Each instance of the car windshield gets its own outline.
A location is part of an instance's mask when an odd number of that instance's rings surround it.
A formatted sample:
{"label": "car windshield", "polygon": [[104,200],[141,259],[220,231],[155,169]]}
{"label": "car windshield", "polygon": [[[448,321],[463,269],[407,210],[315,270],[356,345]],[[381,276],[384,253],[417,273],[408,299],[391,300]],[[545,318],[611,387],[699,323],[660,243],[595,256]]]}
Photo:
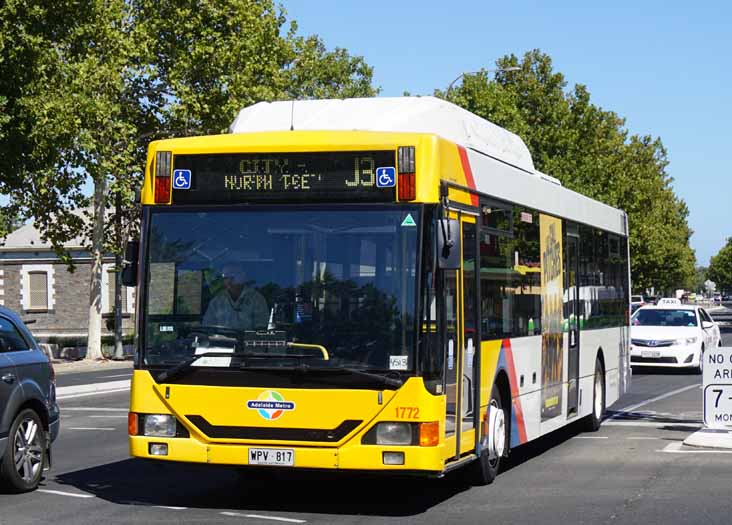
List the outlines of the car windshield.
{"label": "car windshield", "polygon": [[632,322],[632,326],[659,326],[682,327],[693,327],[698,326],[696,314],[693,310],[681,309],[653,309],[641,308],[633,315]]}
{"label": "car windshield", "polygon": [[412,370],[414,366],[414,311],[419,215],[418,207],[352,206],[348,208],[314,209],[273,208],[181,211],[153,210],[148,233],[145,305],[144,362],[149,365],[171,365],[205,352],[230,352],[254,357],[247,363],[253,367],[286,367],[303,365],[330,368],[347,367],[368,370]]}

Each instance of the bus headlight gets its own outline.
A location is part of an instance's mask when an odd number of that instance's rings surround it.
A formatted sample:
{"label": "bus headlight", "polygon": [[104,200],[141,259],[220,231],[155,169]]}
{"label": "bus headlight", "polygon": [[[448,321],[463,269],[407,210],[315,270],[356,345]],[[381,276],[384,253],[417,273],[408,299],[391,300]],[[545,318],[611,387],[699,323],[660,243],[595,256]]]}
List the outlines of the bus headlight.
{"label": "bus headlight", "polygon": [[383,422],[377,424],[376,431],[376,445],[411,445],[413,442],[413,434],[412,427],[409,423],[393,422]]}
{"label": "bus headlight", "polygon": [[167,437],[174,437],[176,434],[176,422],[175,417],[171,415],[153,414],[148,414],[144,416],[144,436]]}

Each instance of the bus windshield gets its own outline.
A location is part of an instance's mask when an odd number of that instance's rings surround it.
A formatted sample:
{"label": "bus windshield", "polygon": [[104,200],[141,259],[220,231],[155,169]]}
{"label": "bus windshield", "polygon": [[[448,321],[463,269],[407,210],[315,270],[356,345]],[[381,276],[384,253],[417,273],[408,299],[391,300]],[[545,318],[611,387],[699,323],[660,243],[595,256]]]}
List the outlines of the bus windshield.
{"label": "bus windshield", "polygon": [[415,292],[419,207],[396,207],[392,205],[319,208],[209,208],[152,210],[149,222],[143,315],[145,365],[172,366],[198,354],[227,352],[247,358],[243,367],[289,367],[346,368],[376,371],[408,371],[414,369]]}

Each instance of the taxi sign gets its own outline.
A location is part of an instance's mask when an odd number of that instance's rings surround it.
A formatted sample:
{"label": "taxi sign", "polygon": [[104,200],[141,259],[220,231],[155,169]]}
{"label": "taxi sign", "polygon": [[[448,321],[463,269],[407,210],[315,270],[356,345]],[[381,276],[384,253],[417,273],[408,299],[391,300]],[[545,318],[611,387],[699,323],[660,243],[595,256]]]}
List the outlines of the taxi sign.
{"label": "taxi sign", "polygon": [[705,427],[732,430],[732,347],[721,347],[708,350],[703,354],[703,416]]}

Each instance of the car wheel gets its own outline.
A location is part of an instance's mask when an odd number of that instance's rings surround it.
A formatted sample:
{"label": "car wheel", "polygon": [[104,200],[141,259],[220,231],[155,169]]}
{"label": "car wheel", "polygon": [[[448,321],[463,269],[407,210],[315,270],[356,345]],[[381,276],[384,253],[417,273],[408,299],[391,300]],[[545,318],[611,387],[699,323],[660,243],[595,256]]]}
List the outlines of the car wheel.
{"label": "car wheel", "polygon": [[703,374],[704,360],[704,346],[702,345],[700,352],[699,359],[699,363],[697,367],[695,369],[696,374]]}
{"label": "car wheel", "polygon": [[590,415],[586,416],[585,421],[585,431],[594,432],[600,429],[605,409],[605,383],[603,367],[600,358],[596,359],[595,374],[593,384],[593,398],[592,411]]}
{"label": "car wheel", "polygon": [[493,432],[493,447],[497,452],[496,457],[491,458],[488,442],[488,438],[484,437],[483,446],[479,458],[468,466],[471,471],[471,477],[475,485],[487,485],[493,482],[498,473],[500,466],[501,458],[507,456],[508,446],[508,426],[510,419],[510,414],[506,407],[508,402],[503,400],[499,390],[495,384],[492,391],[489,407],[499,411],[495,419],[496,425],[492,428],[488,428],[488,432]]}
{"label": "car wheel", "polygon": [[33,409],[24,409],[16,417],[11,425],[8,437],[8,447],[0,465],[0,477],[12,492],[26,492],[36,489],[41,481],[44,463],[46,442],[45,432],[39,415]]}

